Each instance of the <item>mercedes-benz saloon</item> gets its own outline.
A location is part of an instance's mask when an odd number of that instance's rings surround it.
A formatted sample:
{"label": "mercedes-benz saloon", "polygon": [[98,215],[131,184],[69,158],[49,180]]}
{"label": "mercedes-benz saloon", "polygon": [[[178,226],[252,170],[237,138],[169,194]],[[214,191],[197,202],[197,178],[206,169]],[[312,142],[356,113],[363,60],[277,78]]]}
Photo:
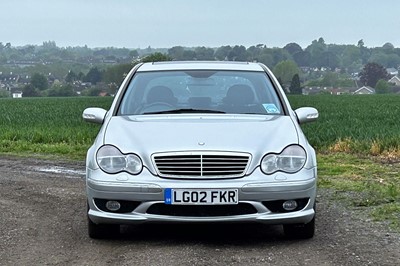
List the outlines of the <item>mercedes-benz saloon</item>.
{"label": "mercedes-benz saloon", "polygon": [[317,168],[315,152],[306,139],[299,124],[316,120],[319,112],[311,107],[303,107],[293,111],[278,81],[267,67],[258,63],[232,62],[197,62],[159,62],[139,64],[132,69],[121,85],[109,110],[94,107],[86,109],[83,113],[84,120],[102,125],[95,141],[88,151],[86,163],[86,180],[88,211],[88,231],[91,238],[100,238],[120,232],[120,225],[150,223],[231,223],[236,222],[249,223],[282,224],[285,234],[291,237],[310,238],[314,235]]}

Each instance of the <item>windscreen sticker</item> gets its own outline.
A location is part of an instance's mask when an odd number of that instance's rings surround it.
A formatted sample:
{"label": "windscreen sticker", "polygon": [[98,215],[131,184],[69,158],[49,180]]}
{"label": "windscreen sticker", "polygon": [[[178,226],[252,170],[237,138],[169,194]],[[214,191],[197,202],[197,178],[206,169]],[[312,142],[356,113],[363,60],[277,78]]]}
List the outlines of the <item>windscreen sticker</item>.
{"label": "windscreen sticker", "polygon": [[280,111],[275,104],[263,104],[263,106],[269,115],[270,114],[279,114],[280,112]]}

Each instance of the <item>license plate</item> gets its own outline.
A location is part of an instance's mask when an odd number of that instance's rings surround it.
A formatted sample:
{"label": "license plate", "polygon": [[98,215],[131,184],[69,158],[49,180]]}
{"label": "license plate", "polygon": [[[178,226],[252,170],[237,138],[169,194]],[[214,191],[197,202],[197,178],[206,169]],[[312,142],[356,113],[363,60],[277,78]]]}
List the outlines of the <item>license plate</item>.
{"label": "license plate", "polygon": [[184,205],[221,205],[238,204],[238,189],[176,189],[166,188],[165,191],[165,204]]}

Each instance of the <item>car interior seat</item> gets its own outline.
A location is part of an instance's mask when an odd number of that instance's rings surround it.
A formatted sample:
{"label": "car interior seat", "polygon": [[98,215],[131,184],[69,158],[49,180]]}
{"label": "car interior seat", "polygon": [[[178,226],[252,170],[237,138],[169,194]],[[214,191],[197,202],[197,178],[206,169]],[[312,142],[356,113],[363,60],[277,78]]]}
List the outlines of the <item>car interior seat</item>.
{"label": "car interior seat", "polygon": [[148,93],[146,98],[147,104],[158,103],[166,103],[170,105],[175,106],[176,105],[178,100],[177,99],[174,95],[171,89],[165,86],[155,86],[150,89]]}
{"label": "car interior seat", "polygon": [[241,84],[237,84],[232,86],[228,89],[226,96],[223,100],[223,105],[227,112],[240,113],[246,113],[250,112],[250,105],[254,104],[255,102],[255,96],[251,87],[247,85]]}

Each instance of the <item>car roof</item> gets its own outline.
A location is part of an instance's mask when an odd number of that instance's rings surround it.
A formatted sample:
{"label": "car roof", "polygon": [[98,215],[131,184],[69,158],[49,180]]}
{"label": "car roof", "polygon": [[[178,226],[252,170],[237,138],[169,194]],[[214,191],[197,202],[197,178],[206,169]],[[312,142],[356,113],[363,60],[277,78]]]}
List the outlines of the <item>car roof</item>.
{"label": "car roof", "polygon": [[182,70],[227,70],[250,71],[264,71],[261,64],[257,63],[247,62],[225,61],[164,61],[162,62],[155,62],[145,63],[138,68],[137,72],[148,71],[159,71]]}

